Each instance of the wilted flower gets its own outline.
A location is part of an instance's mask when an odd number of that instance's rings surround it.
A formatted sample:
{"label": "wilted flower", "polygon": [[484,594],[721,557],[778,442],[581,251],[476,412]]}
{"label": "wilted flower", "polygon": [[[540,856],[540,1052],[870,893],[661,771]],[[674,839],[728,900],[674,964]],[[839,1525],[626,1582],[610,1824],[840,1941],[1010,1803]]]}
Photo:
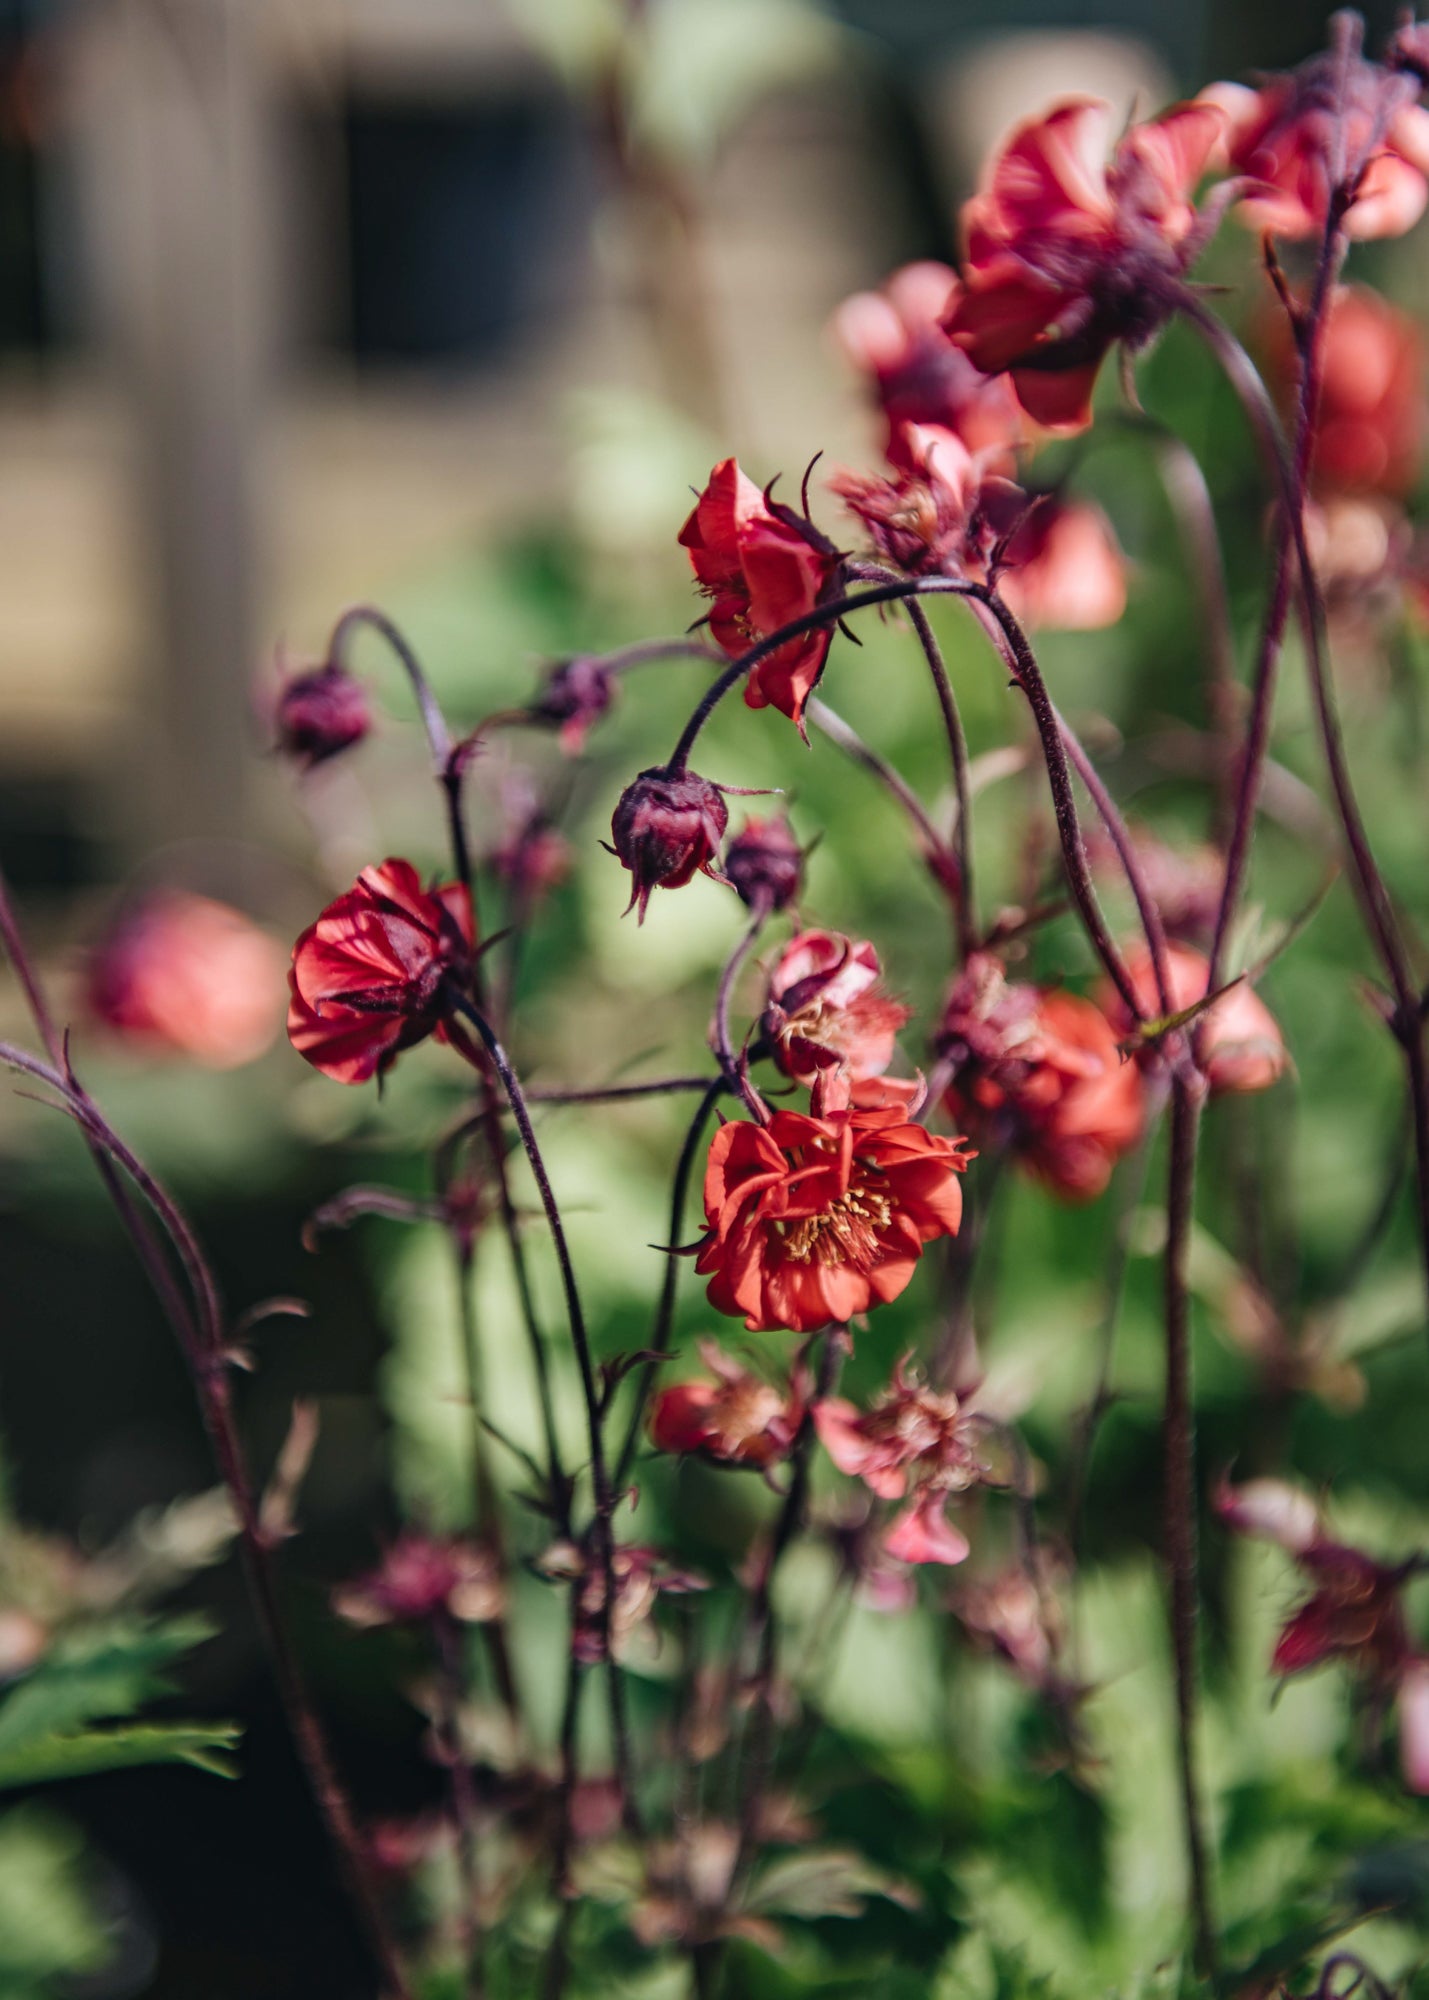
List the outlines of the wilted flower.
{"label": "wilted flower", "polygon": [[399,1053],[432,1034],[445,1039],[451,1007],[448,988],[469,983],[474,943],[470,905],[465,889],[455,883],[425,892],[414,868],[405,860],[391,858],[362,872],[351,890],[340,896],[296,942],[290,976],[289,1038],[306,1060],[339,1082],[359,1084],[389,1069]]}
{"label": "wilted flower", "polygon": [[1006,381],[985,375],[949,338],[942,325],[963,290],[950,266],[923,260],[897,270],[878,292],[857,293],[843,302],[832,320],[833,333],[851,363],[867,377],[887,421],[890,443],[902,426],[931,426],[955,435],[973,453],[1010,455],[1010,448],[1020,441],[1026,424]]}
{"label": "wilted flower", "polygon": [[728,810],[717,786],[692,772],[665,767],[652,767],[643,772],[623,791],[612,818],[613,851],[633,877],[629,908],[636,907],[642,923],[652,889],[684,887],[698,871],[719,880],[713,863],[728,824]]}
{"label": "wilted flower", "polygon": [[[1269,1088],[1285,1071],[1289,1058],[1274,1016],[1244,980],[1234,985],[1188,1025],[1212,1094],[1253,1093]],[[1171,1013],[1180,1013],[1205,998],[1210,967],[1205,957],[1187,947],[1173,944],[1166,948],[1166,974]],[[1159,1012],[1158,988],[1149,951],[1144,948],[1127,958],[1127,972],[1145,1018],[1154,1018]],[[1108,984],[1100,995],[1115,1032],[1125,1039],[1136,1031],[1120,995]]]}
{"label": "wilted flower", "polygon": [[272,711],[278,749],[308,770],[362,741],[371,730],[371,709],[364,684],[335,660],[287,679],[278,694]]}
{"label": "wilted flower", "polygon": [[669,1385],[655,1397],[649,1422],[650,1437],[658,1450],[674,1453],[698,1453],[718,1463],[765,1468],[787,1455],[802,1424],[805,1410],[804,1389],[795,1381],[781,1390],[732,1359],[717,1343],[702,1340],[699,1351],[714,1380],[697,1378]]}
{"label": "wilted flower", "polygon": [[569,756],[579,755],[589,731],[610,709],[617,692],[617,678],[608,666],[593,656],[577,656],[553,666],[530,708],[531,718],[559,726],[561,748]]}
{"label": "wilted flower", "polygon": [[[608,1623],[611,1648],[618,1656],[624,1640],[648,1618],[660,1594],[684,1594],[706,1588],[705,1580],[670,1564],[655,1548],[633,1544],[616,1544],[612,1552],[611,1567],[614,1589]],[[606,1655],[603,1630],[606,1598],[605,1565],[597,1555],[563,1540],[548,1549],[537,1565],[543,1576],[579,1585],[573,1617],[572,1648],[575,1659],[586,1665],[598,1664]]]}
{"label": "wilted flower", "polygon": [[749,1330],[780,1328],[802,1333],[852,1317],[898,1296],[909,1283],[925,1243],[958,1230],[963,1202],[957,1177],[968,1164],[962,1143],[933,1135],[907,1120],[903,1107],[860,1108],[858,1104],[817,1117],[779,1110],[765,1126],[742,1120],[725,1123],[711,1144],[704,1189],[706,1232],[695,1268],[711,1278],[707,1295],[716,1310],[744,1318]]}
{"label": "wilted flower", "polygon": [[[716,641],[732,659],[836,594],[843,556],[806,518],[759,489],[730,458],[717,465],[678,537],[688,552],[701,589],[712,599],[708,628]],[[745,682],[745,702],[756,709],[771,704],[800,725],[805,701],[821,675],[831,642],[832,627],[826,626],[792,639],[756,665]]]}
{"label": "wilted flower", "polygon": [[1331,197],[1339,190],[1352,196],[1342,227],[1354,239],[1402,235],[1425,210],[1429,165],[1429,113],[1417,104],[1419,82],[1336,47],[1309,58],[1294,71],[1272,76],[1256,89],[1222,81],[1201,92],[1196,104],[1221,111],[1226,119],[1221,162],[1257,183],[1240,205],[1241,219],[1250,227],[1287,239],[1321,235],[1326,225]]}
{"label": "wilted flower", "polygon": [[501,1616],[505,1606],[505,1588],[496,1559],[489,1549],[456,1539],[436,1537],[409,1529],[388,1546],[376,1568],[334,1592],[334,1608],[346,1621],[363,1627],[425,1623],[441,1615],[469,1623],[487,1623]]}
{"label": "wilted flower", "polygon": [[888,997],[881,986],[879,958],[873,944],[833,932],[813,930],[799,933],[784,950],[772,973],[762,1027],[773,1043],[776,1062],[786,1075],[808,1087],[829,1070],[842,1069],[851,1083],[881,1075],[892,1059],[896,1038],[912,1010]]}
{"label": "wilted flower", "polygon": [[1131,125],[1107,157],[1112,108],[1096,100],[1076,97],[1017,127],[991,162],[977,194],[964,208],[965,289],[943,322],[952,338],[989,375],[1008,371],[1021,406],[1039,423],[1055,429],[1080,429],[1090,421],[1090,396],[1102,361],[1116,341],[1134,352],[1147,344],[1175,308],[1185,274],[1203,246],[1211,221],[1198,216],[1191,198],[1222,129],[1222,114],[1210,104],[1179,105],[1153,121]]}
{"label": "wilted flower", "polygon": [[282,955],[277,943],[228,905],[184,891],[165,889],[152,892],[123,912],[89,958],[86,996],[91,1013],[127,1040],[152,1051],[186,1057],[209,1068],[224,1070],[252,1061],[272,1043],[281,1021]]}
{"label": "wilted flower", "polygon": [[[1429,414],[1425,390],[1425,347],[1417,323],[1366,285],[1345,285],[1334,290],[1324,324],[1319,398],[1314,421],[1311,478],[1317,492],[1381,494],[1400,499],[1415,485],[1422,462]],[[1283,405],[1292,403],[1300,378],[1298,354],[1286,314],[1277,311],[1269,320],[1265,342],[1269,370]]]}
{"label": "wilted flower", "polygon": [[746,906],[770,913],[783,910],[796,900],[801,887],[803,855],[786,818],[781,815],[766,820],[750,817],[739,833],[729,842],[724,859],[724,874]]}
{"label": "wilted flower", "polygon": [[1067,1200],[1089,1200],[1103,1192],[1116,1161],[1137,1142],[1143,1122],[1143,1088],[1136,1065],[1122,1060],[1112,1025],[1095,1004],[1064,991],[1008,981],[1002,964],[989,953],[972,954],[950,994],[934,1046],[953,1073],[946,1100],[951,1115],[982,1142],[1006,1147],[1024,1166]]}
{"label": "wilted flower", "polygon": [[816,1404],[812,1416],[821,1441],[839,1470],[859,1478],[880,1498],[908,1500],[881,1541],[885,1554],[900,1562],[958,1564],[971,1552],[966,1537],[947,1520],[945,1510],[951,1496],[964,1491],[986,1475],[976,1447],[981,1425],[959,1395],[932,1391],[914,1372],[908,1356],[896,1368],[891,1385],[866,1413],[841,1398],[830,1398]]}
{"label": "wilted flower", "polygon": [[966,446],[950,431],[904,424],[893,433],[888,475],[841,472],[830,481],[830,488],[865,526],[878,556],[907,575],[962,574],[976,567],[976,552],[970,542],[980,490],[980,472]]}

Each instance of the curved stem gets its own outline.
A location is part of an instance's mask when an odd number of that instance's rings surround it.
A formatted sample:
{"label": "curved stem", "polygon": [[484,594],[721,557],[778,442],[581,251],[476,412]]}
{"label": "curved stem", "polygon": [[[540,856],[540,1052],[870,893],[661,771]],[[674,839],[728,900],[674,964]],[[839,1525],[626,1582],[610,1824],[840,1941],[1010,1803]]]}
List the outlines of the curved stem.
{"label": "curved stem", "polygon": [[923,606],[914,598],[908,605],[909,615],[920,642],[934,683],[948,743],[956,803],[957,821],[954,833],[957,866],[954,893],[954,907],[959,953],[964,960],[977,948],[978,937],[973,869],[972,812],[966,737],[942,653]]}
{"label": "curved stem", "polygon": [[921,801],[893,765],[863,740],[851,726],[820,697],[811,695],[805,706],[804,715],[844,753],[876,777],[909,817],[927,849],[927,858],[938,872],[961,867],[959,859],[935,825]]}
{"label": "curved stem", "polygon": [[596,1086],[587,1088],[543,1087],[528,1088],[525,1093],[527,1102],[557,1106],[630,1100],[656,1096],[707,1090],[713,1084],[722,1081],[702,1075],[663,1078],[623,1085]]}

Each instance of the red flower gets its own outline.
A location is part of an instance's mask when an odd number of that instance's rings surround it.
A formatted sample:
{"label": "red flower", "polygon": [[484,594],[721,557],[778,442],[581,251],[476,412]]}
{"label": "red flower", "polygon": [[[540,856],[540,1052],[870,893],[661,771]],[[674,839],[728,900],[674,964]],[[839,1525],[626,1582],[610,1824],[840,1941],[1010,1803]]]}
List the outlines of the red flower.
{"label": "red flower", "polygon": [[[1196,1039],[1201,1060],[1212,1094],[1253,1093],[1270,1087],[1284,1071],[1289,1059],[1276,1021],[1259,997],[1243,981],[1232,987],[1187,1028]],[[1209,961],[1189,947],[1168,945],[1165,964],[1172,1013],[1179,1013],[1206,996]],[[1128,957],[1127,970],[1144,1015],[1153,1019],[1160,1011],[1157,985],[1149,952],[1144,949]],[[1130,1037],[1135,1026],[1118,994],[1108,983],[1099,996],[1118,1036]]]}
{"label": "red flower", "polygon": [[970,1552],[966,1538],[945,1519],[948,1499],[986,1476],[976,1448],[979,1425],[957,1394],[936,1394],[914,1375],[907,1356],[896,1368],[891,1386],[866,1413],[844,1399],[830,1398],[816,1405],[812,1414],[820,1439],[839,1470],[859,1478],[880,1498],[909,1500],[883,1538],[884,1553],[901,1562],[959,1564]]}
{"label": "red flower", "polygon": [[697,871],[719,880],[718,872],[712,865],[727,826],[728,812],[718,787],[692,772],[654,766],[639,774],[620,796],[612,820],[613,851],[633,876],[629,908],[638,907],[638,920],[642,922],[654,887],[672,889],[686,885]]}
{"label": "red flower", "polygon": [[1222,129],[1222,115],[1209,104],[1183,105],[1125,132],[1107,161],[1110,106],[1076,97],[1017,127],[994,159],[963,215],[966,289],[943,322],[952,338],[986,374],[1008,371],[1020,404],[1036,421],[1053,429],[1080,429],[1090,421],[1090,399],[1097,372],[1112,343],[1122,341],[1133,351],[1146,344],[1174,309],[1182,280],[1208,232],[1190,200]]}
{"label": "red flower", "polygon": [[1007,382],[988,377],[949,339],[943,324],[963,292],[950,266],[924,260],[895,271],[879,292],[862,292],[844,300],[833,320],[833,334],[854,366],[867,376],[888,424],[889,444],[903,426],[930,426],[954,434],[970,451],[1010,461],[1012,448],[1022,441],[1026,425]]}
{"label": "red flower", "polygon": [[707,1230],[695,1268],[711,1278],[707,1295],[717,1311],[745,1318],[746,1327],[810,1332],[832,1321],[842,1322],[900,1295],[910,1281],[925,1242],[958,1231],[963,1203],[957,1177],[968,1161],[961,1142],[935,1136],[907,1121],[902,1107],[861,1108],[856,1105],[818,1118],[779,1110],[765,1127],[743,1120],[724,1124],[711,1144],[704,1191]]}
{"label": "red flower", "polygon": [[1116,1160],[1136,1143],[1143,1123],[1143,1089],[1137,1065],[1122,1060],[1116,1037],[1105,1015],[1092,1003],[1061,990],[1008,982],[1002,965],[989,954],[975,954],[950,993],[936,1043],[939,1055],[953,1067],[946,1102],[952,1116],[985,1142],[1007,1147],[1026,1168],[1069,1201],[1089,1200],[1103,1192]]}
{"label": "red flower", "polygon": [[339,664],[331,662],[287,680],[276,698],[273,716],[278,749],[308,770],[362,741],[371,730],[371,713],[366,689],[360,681]]}
{"label": "red flower", "polygon": [[464,986],[470,975],[473,935],[469,898],[458,883],[425,892],[413,867],[406,860],[392,859],[363,870],[352,889],[337,899],[296,942],[290,976],[289,1038],[306,1060],[339,1082],[362,1083],[389,1070],[398,1053],[434,1033],[445,1039],[449,982]]}
{"label": "red flower", "polygon": [[1028,509],[1025,520],[1012,537],[1004,553],[1008,567],[999,579],[998,590],[1022,625],[1070,631],[1103,629],[1120,621],[1127,599],[1126,565],[1111,524],[1102,510],[1091,502],[1047,497]]}
{"label": "red flower", "polygon": [[93,954],[88,967],[88,1005],[96,1017],[141,1048],[186,1057],[206,1067],[223,1070],[251,1062],[274,1040],[281,1017],[282,959],[279,946],[232,907],[183,891],[160,889],[125,911]]}
{"label": "red flower", "polygon": [[[805,518],[760,491],[731,457],[717,465],[677,539],[688,552],[700,587],[712,600],[708,627],[717,642],[732,659],[835,593],[843,558]],[[789,641],[751,671],[744,689],[749,707],[774,706],[801,726],[803,705],[821,675],[831,642],[831,628],[823,628]]]}
{"label": "red flower", "polygon": [[1420,218],[1429,196],[1429,113],[1417,104],[1419,82],[1333,48],[1312,57],[1293,72],[1274,76],[1258,89],[1218,82],[1200,94],[1197,104],[1222,111],[1226,119],[1222,163],[1260,183],[1240,205],[1241,220],[1257,230],[1292,239],[1320,235],[1325,229],[1334,173],[1339,164],[1343,187],[1357,190],[1343,222],[1351,238],[1364,239],[1401,235]]}
{"label": "red flower", "polygon": [[390,1545],[376,1569],[335,1592],[334,1607],[342,1617],[357,1625],[422,1624],[441,1614],[472,1623],[488,1622],[502,1615],[506,1593],[496,1564],[489,1550],[457,1540],[408,1531]]}
{"label": "red flower", "polygon": [[892,1059],[896,1037],[909,1018],[912,1010],[886,996],[880,983],[880,963],[873,944],[853,941],[840,933],[812,930],[798,933],[783,952],[771,976],[763,1028],[774,1044],[775,1059],[783,1073],[808,1087],[830,1070],[842,1069],[850,1083],[880,1076]]}
{"label": "red flower", "polygon": [[[1416,322],[1365,285],[1336,288],[1324,327],[1321,388],[1313,435],[1312,479],[1317,491],[1387,495],[1400,500],[1415,486],[1422,462],[1429,410],[1426,406],[1424,342]],[[1267,359],[1283,403],[1289,404],[1298,385],[1299,361],[1286,314],[1277,311],[1270,323]]]}
{"label": "red flower", "polygon": [[655,1398],[648,1427],[656,1449],[673,1453],[698,1453],[721,1464],[765,1468],[787,1455],[802,1425],[805,1405],[802,1389],[795,1383],[782,1391],[734,1361],[715,1342],[701,1341],[699,1350],[714,1379],[693,1379],[668,1386]]}
{"label": "red flower", "polygon": [[889,476],[839,472],[829,484],[865,527],[880,557],[908,575],[961,574],[975,556],[969,546],[979,494],[979,471],[967,447],[951,431],[905,424],[892,433],[889,449],[891,470]]}

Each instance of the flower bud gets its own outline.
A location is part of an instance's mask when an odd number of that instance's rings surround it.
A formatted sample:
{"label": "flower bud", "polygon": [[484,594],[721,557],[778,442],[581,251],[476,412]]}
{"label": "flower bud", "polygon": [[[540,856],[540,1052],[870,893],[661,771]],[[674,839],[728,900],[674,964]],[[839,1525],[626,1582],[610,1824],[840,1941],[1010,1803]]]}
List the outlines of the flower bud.
{"label": "flower bud", "polygon": [[802,853],[785,818],[781,816],[767,820],[750,818],[730,843],[725,856],[725,874],[742,901],[752,909],[762,909],[766,914],[783,910],[798,897],[802,879]]}
{"label": "flower bud", "polygon": [[612,819],[613,851],[632,875],[632,894],[627,908],[636,907],[643,922],[650,894],[655,887],[676,888],[687,884],[697,871],[721,879],[712,865],[727,825],[728,811],[717,786],[689,771],[654,766],[641,773],[622,794]]}
{"label": "flower bud", "polygon": [[334,661],[288,679],[277,698],[274,709],[276,748],[307,771],[363,740],[371,729],[370,705],[364,684]]}
{"label": "flower bud", "polygon": [[561,749],[568,755],[577,755],[582,750],[587,733],[611,708],[617,691],[615,675],[600,660],[587,656],[577,656],[555,665],[529,711],[534,719],[559,726]]}

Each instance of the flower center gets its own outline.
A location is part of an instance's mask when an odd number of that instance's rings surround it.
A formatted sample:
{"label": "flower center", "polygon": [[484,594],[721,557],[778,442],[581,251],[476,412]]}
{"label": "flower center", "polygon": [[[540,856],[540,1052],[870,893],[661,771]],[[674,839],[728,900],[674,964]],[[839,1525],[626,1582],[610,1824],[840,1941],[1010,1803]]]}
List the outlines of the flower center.
{"label": "flower center", "polygon": [[799,1263],[850,1264],[864,1271],[871,1267],[880,1251],[878,1232],[888,1226],[893,1215],[890,1196],[856,1184],[821,1213],[800,1220],[788,1230],[784,1245],[787,1258]]}

